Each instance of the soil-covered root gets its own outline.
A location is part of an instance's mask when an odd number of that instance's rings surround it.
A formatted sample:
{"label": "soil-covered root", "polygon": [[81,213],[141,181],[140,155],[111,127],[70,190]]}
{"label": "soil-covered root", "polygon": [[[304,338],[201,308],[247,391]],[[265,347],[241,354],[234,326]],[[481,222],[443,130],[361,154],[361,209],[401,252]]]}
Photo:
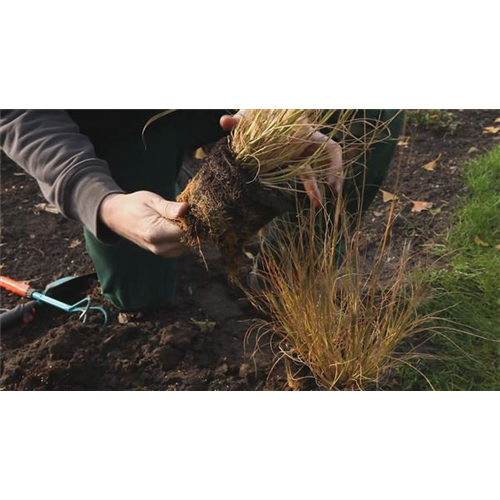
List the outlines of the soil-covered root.
{"label": "soil-covered root", "polygon": [[222,139],[205,159],[200,169],[177,200],[186,203],[191,207],[186,216],[178,223],[184,232],[184,242],[191,247],[197,247],[203,242],[209,241],[217,245],[226,262],[230,274],[234,275],[238,269],[243,253],[243,247],[249,239],[276,217],[294,209],[293,197],[280,191],[264,188],[254,174],[242,168],[229,147],[227,139]]}

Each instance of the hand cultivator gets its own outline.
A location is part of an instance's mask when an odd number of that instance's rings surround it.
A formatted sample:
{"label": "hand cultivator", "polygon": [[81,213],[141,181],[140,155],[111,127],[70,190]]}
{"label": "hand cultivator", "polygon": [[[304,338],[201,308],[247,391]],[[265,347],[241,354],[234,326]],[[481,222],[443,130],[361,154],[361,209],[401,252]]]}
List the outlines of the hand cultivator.
{"label": "hand cultivator", "polygon": [[79,291],[87,289],[91,280],[95,279],[95,275],[87,275],[79,277],[68,277],[60,279],[51,284],[42,292],[32,289],[28,283],[19,282],[5,276],[0,276],[0,287],[1,287],[20,296],[30,299],[30,302],[19,305],[13,309],[3,313],[0,316],[0,327],[3,329],[19,322],[29,322],[34,319],[37,309],[42,305],[48,305],[59,309],[67,313],[79,313],[80,319],[84,322],[86,321],[90,312],[99,312],[103,317],[103,323],[106,324],[108,319],[107,313],[105,309],[101,307],[91,306],[91,298],[87,297],[71,304],[62,301],[63,299],[72,295]]}

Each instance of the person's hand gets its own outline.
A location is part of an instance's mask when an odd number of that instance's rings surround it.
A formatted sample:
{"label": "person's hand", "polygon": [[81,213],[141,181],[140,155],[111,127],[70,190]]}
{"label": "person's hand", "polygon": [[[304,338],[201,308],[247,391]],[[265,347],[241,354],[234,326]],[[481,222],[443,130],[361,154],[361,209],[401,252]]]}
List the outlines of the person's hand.
{"label": "person's hand", "polygon": [[[325,148],[330,160],[330,164],[327,173],[327,181],[329,185],[337,194],[341,193],[344,181],[343,176],[343,162],[342,147],[337,143],[319,132],[315,132],[312,136],[311,143],[306,146],[302,155],[304,157],[310,156],[321,147]],[[311,172],[311,174],[302,176],[304,187],[311,201],[316,207],[320,207],[323,203],[323,199],[317,180]],[[228,115],[224,115],[220,120],[220,124],[223,129],[228,132],[232,131],[242,119],[245,119],[247,114],[246,110],[239,110],[237,114],[232,116]]]}
{"label": "person's hand", "polygon": [[173,258],[179,256],[187,250],[186,246],[181,242],[183,232],[173,221],[182,217],[188,209],[188,205],[184,203],[178,203],[165,200],[160,196],[151,192],[140,191],[132,194],[111,194],[104,199],[99,208],[99,216],[102,222],[114,232],[143,248],[157,255],[167,258]]}

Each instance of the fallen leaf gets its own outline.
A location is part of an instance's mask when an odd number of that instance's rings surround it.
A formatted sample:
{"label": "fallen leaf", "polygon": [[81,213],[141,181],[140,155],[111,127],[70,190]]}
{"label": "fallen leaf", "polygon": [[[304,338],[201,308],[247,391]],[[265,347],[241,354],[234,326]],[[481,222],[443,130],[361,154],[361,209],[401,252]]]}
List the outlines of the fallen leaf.
{"label": "fallen leaf", "polygon": [[414,213],[418,213],[429,210],[433,207],[433,203],[432,202],[418,201],[412,201],[413,205],[412,212]]}
{"label": "fallen leaf", "polygon": [[378,211],[374,211],[373,214],[376,217],[382,217],[383,215],[383,213]]}
{"label": "fallen leaf", "polygon": [[35,210],[35,213],[38,214],[43,211],[48,213],[55,214],[60,214],[60,211],[54,206],[47,203],[41,203],[34,206]]}
{"label": "fallen leaf", "polygon": [[397,145],[400,147],[408,147],[410,143],[410,137],[402,137],[399,141]]}
{"label": "fallen leaf", "polygon": [[497,134],[499,131],[500,133],[500,125],[499,127],[489,126],[490,127],[486,127],[483,131],[483,134]]}
{"label": "fallen leaf", "polygon": [[46,206],[49,205],[46,203],[39,203],[41,204],[36,204],[34,207],[35,214],[39,215],[41,211],[44,211]]}
{"label": "fallen leaf", "polygon": [[202,333],[213,333],[216,327],[217,327],[217,323],[208,320],[202,321],[198,321],[191,317],[190,322],[190,323],[194,325],[200,329]]}
{"label": "fallen leaf", "polygon": [[495,250],[500,251],[500,244],[499,244],[495,246]]}
{"label": "fallen leaf", "polygon": [[5,264],[0,264],[0,269],[3,269],[7,266]]}
{"label": "fallen leaf", "polygon": [[476,153],[480,151],[477,147],[472,147],[468,150],[468,154],[471,154]]}
{"label": "fallen leaf", "polygon": [[476,236],[475,241],[476,245],[487,248],[487,247],[491,246],[489,244],[485,242],[478,236]]}
{"label": "fallen leaf", "polygon": [[201,160],[207,157],[207,155],[204,150],[203,148],[200,148],[196,150],[195,155],[195,159]]}
{"label": "fallen leaf", "polygon": [[436,159],[428,163],[422,167],[424,170],[431,171],[435,171],[437,167],[439,161],[442,155],[441,152]]}
{"label": "fallen leaf", "polygon": [[48,205],[45,209],[46,212],[53,214],[60,214],[60,213],[59,209],[54,206],[50,205]]}
{"label": "fallen leaf", "polygon": [[256,257],[251,252],[247,251],[246,251],[244,253],[247,258],[252,261],[254,261]]}
{"label": "fallen leaf", "polygon": [[381,190],[383,197],[384,204],[385,203],[387,203],[395,201],[399,201],[399,197],[396,195],[383,190]]}
{"label": "fallen leaf", "polygon": [[500,123],[500,117],[496,119],[495,119],[494,123]]}
{"label": "fallen leaf", "polygon": [[74,239],[70,241],[68,245],[68,248],[72,249],[78,247],[80,244],[81,246],[82,241],[78,239]]}
{"label": "fallen leaf", "polygon": [[119,313],[118,316],[118,323],[123,325],[129,323],[129,316],[125,313]]}

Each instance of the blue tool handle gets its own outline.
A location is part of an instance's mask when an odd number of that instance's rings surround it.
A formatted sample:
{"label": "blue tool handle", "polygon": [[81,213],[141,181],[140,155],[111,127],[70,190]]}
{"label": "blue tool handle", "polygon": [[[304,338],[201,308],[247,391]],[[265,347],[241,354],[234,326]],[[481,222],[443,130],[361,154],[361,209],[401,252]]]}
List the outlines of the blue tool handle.
{"label": "blue tool handle", "polygon": [[31,301],[24,304],[20,304],[14,308],[6,312],[0,314],[0,330],[3,331],[8,328],[16,324],[21,323],[26,323],[31,322],[34,318],[36,311],[37,301]]}
{"label": "blue tool handle", "polygon": [[51,305],[60,309],[67,312],[71,312],[72,306],[62,302],[47,295],[41,292],[33,291],[30,296],[37,301],[47,304]]}

